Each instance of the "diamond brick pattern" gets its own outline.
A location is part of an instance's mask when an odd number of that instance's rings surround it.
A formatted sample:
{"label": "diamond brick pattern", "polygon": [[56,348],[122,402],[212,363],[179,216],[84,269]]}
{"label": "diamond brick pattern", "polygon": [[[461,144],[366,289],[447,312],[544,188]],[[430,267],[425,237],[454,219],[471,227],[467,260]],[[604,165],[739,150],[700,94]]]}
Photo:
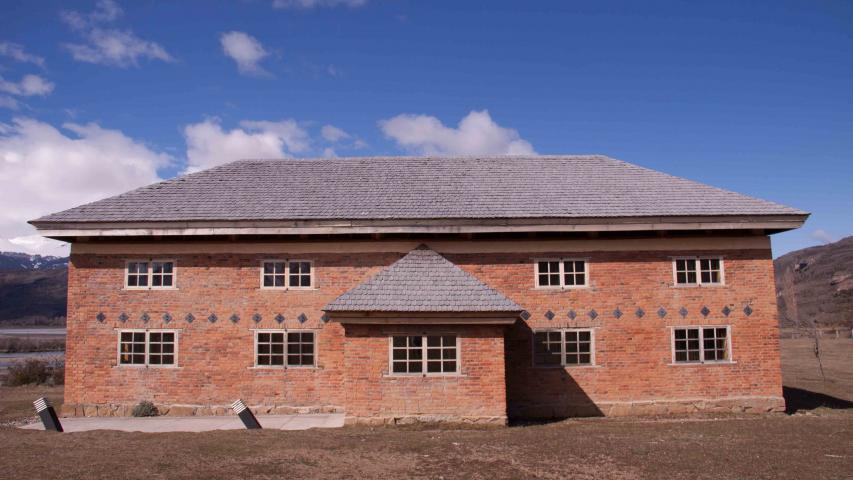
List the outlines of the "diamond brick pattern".
{"label": "diamond brick pattern", "polygon": [[274,319],[278,324],[282,324],[285,320],[285,317],[281,314],[280,313],[276,315]]}
{"label": "diamond brick pattern", "polygon": [[260,323],[262,320],[262,315],[259,313],[255,313],[254,315],[253,313],[252,320],[256,323]]}
{"label": "diamond brick pattern", "polygon": [[638,307],[635,313],[638,318],[642,318],[645,314],[645,311],[641,308]]}
{"label": "diamond brick pattern", "polygon": [[168,324],[169,323],[173,320],[173,317],[168,313],[164,313],[162,317],[163,322]]}
{"label": "diamond brick pattern", "polygon": [[297,320],[300,322],[298,323],[303,323],[307,322],[308,318],[304,313],[301,313],[297,318]]}
{"label": "diamond brick pattern", "polygon": [[686,318],[687,314],[688,316],[688,312],[687,308],[682,306],[679,310],[678,312],[681,316],[682,318]]}
{"label": "diamond brick pattern", "polygon": [[129,317],[126,313],[122,312],[119,316],[118,318],[120,322],[125,323],[129,318]]}
{"label": "diamond brick pattern", "polygon": [[727,317],[731,314],[731,310],[728,306],[724,306],[722,310],[723,315]]}
{"label": "diamond brick pattern", "polygon": [[96,316],[97,321],[101,323],[102,323],[106,320],[106,316],[103,312],[99,312]]}
{"label": "diamond brick pattern", "polygon": [[148,313],[143,313],[140,317],[140,318],[143,323],[147,323],[150,319],[150,317]]}
{"label": "diamond brick pattern", "polygon": [[568,318],[571,320],[575,320],[577,316],[577,313],[572,309],[570,309],[567,314]]}
{"label": "diamond brick pattern", "polygon": [[595,320],[598,316],[598,314],[595,309],[593,309],[588,312],[588,317],[589,315],[590,319]]}
{"label": "diamond brick pattern", "polygon": [[657,312],[657,313],[660,318],[664,318],[667,314],[667,312],[665,308],[664,307],[660,307]]}
{"label": "diamond brick pattern", "polygon": [[530,316],[530,314],[529,312],[525,310],[526,311],[522,311],[519,316],[521,317],[521,319],[526,321],[529,320]]}
{"label": "diamond brick pattern", "polygon": [[376,275],[327,304],[322,310],[333,312],[341,311],[445,312],[520,312],[524,309],[517,304],[452,263],[439,254],[421,245]]}
{"label": "diamond brick pattern", "polygon": [[[136,190],[33,220],[36,227],[65,222],[263,220],[281,220],[493,218],[571,218],[694,215],[747,215],[804,214],[799,210],[669,175],[604,156],[490,156],[413,158],[387,157],[364,158],[243,160],[147,186]],[[542,181],[546,177],[549,183],[548,201],[542,201]],[[365,188],[366,183],[374,183],[376,188]]]}
{"label": "diamond brick pattern", "polygon": [[746,305],[743,310],[744,314],[747,316],[751,316],[752,312],[753,314],[753,309],[748,305]]}
{"label": "diamond brick pattern", "polygon": [[555,314],[550,310],[549,310],[543,315],[550,321],[551,319],[552,321],[555,316]]}
{"label": "diamond brick pattern", "polygon": [[217,315],[215,313],[211,313],[208,318],[208,321],[211,323],[216,323],[218,319]]}
{"label": "diamond brick pattern", "polygon": [[617,307],[614,311],[613,314],[615,318],[620,319],[623,314],[621,310]]}
{"label": "diamond brick pattern", "polygon": [[231,315],[229,319],[232,323],[238,323],[240,318],[239,317],[236,313],[235,313]]}
{"label": "diamond brick pattern", "polygon": [[711,312],[709,308],[707,306],[703,306],[703,307],[700,311],[700,313],[704,316],[702,317],[707,317]]}
{"label": "diamond brick pattern", "polygon": [[190,313],[188,313],[185,317],[185,321],[188,323],[192,323],[195,319],[194,315]]}

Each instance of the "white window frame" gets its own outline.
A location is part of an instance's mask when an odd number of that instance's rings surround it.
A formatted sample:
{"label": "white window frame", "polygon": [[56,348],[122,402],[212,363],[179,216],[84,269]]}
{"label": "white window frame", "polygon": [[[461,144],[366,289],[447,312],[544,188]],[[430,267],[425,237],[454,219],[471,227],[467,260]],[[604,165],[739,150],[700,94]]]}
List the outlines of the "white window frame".
{"label": "white window frame", "polygon": [[[258,369],[316,369],[318,364],[318,330],[314,329],[280,329],[253,329],[253,368]],[[282,333],[284,337],[284,343],[283,354],[284,358],[283,365],[262,365],[258,364],[258,335],[262,333]],[[313,333],[313,363],[310,365],[288,365],[288,343],[287,339],[288,333]]]}
{"label": "white window frame", "polygon": [[[725,275],[724,256],[682,256],[672,257],[672,279],[674,287],[694,287],[703,286],[707,287],[718,286],[725,286]],[[720,282],[702,282],[700,264],[700,260],[719,260],[720,266]],[[696,283],[678,283],[677,274],[677,260],[693,260],[696,274]]]}
{"label": "white window frame", "polygon": [[[178,266],[176,259],[166,258],[142,258],[138,259],[126,259],[124,267],[124,290],[138,290],[142,291],[151,290],[173,290],[177,289]],[[172,262],[172,286],[153,286],[153,262],[162,263]],[[147,286],[129,286],[129,265],[132,263],[140,263],[143,262],[147,264]]]}
{"label": "white window frame", "polygon": [[[732,347],[732,333],[731,324],[725,325],[679,325],[670,327],[671,365],[704,365],[727,364],[737,363],[734,360],[734,353]],[[675,336],[675,331],[680,329],[699,329],[699,361],[676,361]],[[705,360],[704,333],[704,328],[726,328],[726,350],[728,354],[728,358],[721,360]]]}
{"label": "white window frame", "polygon": [[[388,376],[397,377],[453,377],[462,376],[462,357],[461,336],[457,333],[447,332],[422,334],[412,333],[401,332],[397,333],[388,333]],[[456,350],[456,372],[427,372],[427,337],[436,336],[440,337],[447,336],[454,336],[456,340],[455,350]],[[421,360],[422,366],[422,372],[403,373],[393,371],[393,353],[394,349],[393,340],[394,337],[413,337],[418,336],[422,337],[422,356]]]}
{"label": "white window frame", "polygon": [[[539,329],[533,329],[533,335],[531,335],[531,365],[535,368],[588,368],[597,366],[596,359],[596,339],[595,328],[541,328]],[[560,332],[560,365],[544,365],[536,364],[535,357],[536,340],[535,337],[536,333],[547,333],[550,332]],[[565,337],[566,332],[590,332],[590,364],[566,364]]]}
{"label": "white window frame", "polygon": [[[292,259],[270,258],[268,259],[260,260],[260,270],[259,274],[260,288],[263,290],[312,290],[317,288],[316,283],[314,261],[305,259]],[[290,286],[290,262],[296,262],[309,263],[310,267],[310,281],[311,285],[307,287],[297,286]],[[284,286],[279,287],[273,286],[264,286],[264,264],[273,262],[284,264]]]}
{"label": "white window frame", "polygon": [[[116,366],[120,367],[139,368],[179,368],[179,359],[180,329],[158,329],[116,329],[117,336],[116,353],[117,351]],[[174,360],[173,364],[149,364],[150,344],[150,333],[174,333],[174,353],[173,351]],[[145,333],[145,360],[143,364],[131,364],[121,363],[121,334],[126,332],[129,333]]]}
{"label": "white window frame", "polygon": [[[563,258],[535,258],[533,262],[535,289],[552,290],[577,289],[589,288],[590,282],[590,263],[589,258],[581,257],[567,257]],[[538,268],[540,262],[557,262],[559,266],[559,285],[540,285],[539,280],[539,272]],[[578,261],[584,262],[584,284],[580,285],[566,285],[565,280],[565,262],[576,262]]]}

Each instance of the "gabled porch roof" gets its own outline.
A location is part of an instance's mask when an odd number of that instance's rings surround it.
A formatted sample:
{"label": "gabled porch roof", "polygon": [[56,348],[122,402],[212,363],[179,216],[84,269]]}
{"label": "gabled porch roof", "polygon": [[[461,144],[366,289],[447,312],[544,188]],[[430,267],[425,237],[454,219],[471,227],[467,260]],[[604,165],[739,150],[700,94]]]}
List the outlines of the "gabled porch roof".
{"label": "gabled porch roof", "polygon": [[347,323],[513,323],[524,309],[518,304],[482,282],[425,245],[421,245],[376,275],[327,304],[323,310],[330,314],[330,319]]}

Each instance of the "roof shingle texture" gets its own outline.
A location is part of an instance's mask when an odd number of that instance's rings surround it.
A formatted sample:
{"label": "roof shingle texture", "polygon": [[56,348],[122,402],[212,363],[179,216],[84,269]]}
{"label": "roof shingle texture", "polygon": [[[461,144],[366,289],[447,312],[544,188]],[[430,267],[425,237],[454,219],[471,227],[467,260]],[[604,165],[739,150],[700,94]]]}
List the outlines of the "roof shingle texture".
{"label": "roof shingle texture", "polygon": [[323,310],[333,312],[364,312],[368,311],[391,312],[521,312],[523,308],[452,263],[436,252],[422,246],[408,253],[402,258],[363,283],[345,293],[326,305]]}
{"label": "roof shingle texture", "polygon": [[680,178],[603,156],[483,156],[479,157],[383,157],[369,158],[242,160],[144,187],[127,193],[39,218],[37,222],[144,222],[148,221],[325,220],[556,218],[805,214],[799,210]]}

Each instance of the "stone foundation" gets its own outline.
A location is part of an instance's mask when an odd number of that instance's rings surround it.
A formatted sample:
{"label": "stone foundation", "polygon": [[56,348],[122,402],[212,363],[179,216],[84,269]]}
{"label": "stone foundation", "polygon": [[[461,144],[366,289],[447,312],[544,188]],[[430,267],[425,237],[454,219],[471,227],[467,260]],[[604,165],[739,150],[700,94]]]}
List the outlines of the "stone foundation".
{"label": "stone foundation", "polygon": [[387,416],[365,417],[348,416],[345,420],[345,425],[367,425],[371,426],[398,425],[431,424],[462,424],[492,426],[505,426],[507,423],[507,416],[469,416],[447,415],[402,415],[400,416]]}
{"label": "stone foundation", "polygon": [[[63,404],[61,411],[62,416],[66,417],[125,416],[131,416],[135,404],[114,404]],[[175,404],[169,405],[155,404],[160,416],[225,416],[234,414],[230,405],[191,405]],[[314,406],[264,405],[249,405],[250,410],[257,415],[317,414],[322,413],[344,413],[344,408],[332,405]]]}
{"label": "stone foundation", "polygon": [[529,418],[533,419],[602,416],[612,417],[627,416],[643,416],[706,413],[778,413],[786,411],[784,397],[768,396],[750,396],[748,397],[731,397],[712,399],[689,399],[605,402],[574,404],[523,406],[515,407],[511,413],[512,418]]}

